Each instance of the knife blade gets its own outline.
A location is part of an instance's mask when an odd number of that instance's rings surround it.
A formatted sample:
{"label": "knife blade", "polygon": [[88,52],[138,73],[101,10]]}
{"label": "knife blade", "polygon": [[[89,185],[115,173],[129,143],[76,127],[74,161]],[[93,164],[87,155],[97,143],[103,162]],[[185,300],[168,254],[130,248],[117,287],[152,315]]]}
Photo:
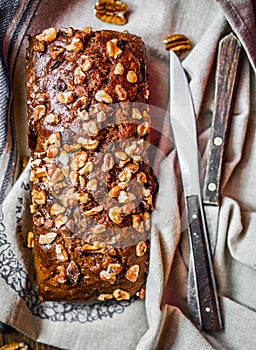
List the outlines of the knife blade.
{"label": "knife blade", "polygon": [[196,295],[196,303],[188,304],[188,308],[192,317],[194,322],[202,329],[206,331],[218,330],[222,328],[222,322],[212,261],[205,219],[203,210],[199,174],[199,158],[197,140],[196,122],[193,104],[187,79],[182,66],[176,54],[170,51],[170,118],[172,130],[180,168],[187,218],[191,257],[195,286],[195,290],[188,290],[189,298],[195,300],[194,295]]}
{"label": "knife blade", "polygon": [[232,106],[232,102],[235,89],[235,84],[238,68],[241,46],[239,40],[231,33],[223,38],[220,42],[218,48],[217,66],[215,80],[215,90],[213,112],[211,131],[209,142],[210,147],[204,180],[203,193],[203,202],[207,220],[208,227],[210,228],[212,253],[214,252],[216,244],[220,199],[220,188],[224,150],[227,136],[227,132],[230,116],[230,111]]}

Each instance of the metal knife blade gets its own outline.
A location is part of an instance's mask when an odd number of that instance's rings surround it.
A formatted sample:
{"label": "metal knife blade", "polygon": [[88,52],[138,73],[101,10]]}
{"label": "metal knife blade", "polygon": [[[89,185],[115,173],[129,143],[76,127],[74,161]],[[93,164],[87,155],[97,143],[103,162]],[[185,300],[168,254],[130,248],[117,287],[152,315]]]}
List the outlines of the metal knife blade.
{"label": "metal knife blade", "polygon": [[209,139],[210,147],[204,180],[203,193],[203,203],[207,219],[207,223],[210,230],[212,252],[214,252],[216,243],[218,218],[220,201],[220,189],[222,169],[224,150],[226,140],[227,132],[232,104],[239,61],[241,45],[237,38],[231,33],[223,38],[220,42],[218,48],[217,66],[215,80],[215,91],[213,113],[210,140]]}
{"label": "metal knife blade", "polygon": [[[217,293],[215,278],[212,263],[209,243],[202,204],[199,175],[199,159],[197,143],[196,120],[190,91],[185,73],[181,64],[177,56],[170,50],[170,116],[173,135],[179,162],[184,193],[186,211],[187,211],[189,238],[191,250],[191,260],[194,273],[195,288],[196,290],[197,310],[195,311],[195,304],[188,305],[188,309],[191,308],[191,317],[195,316],[194,321],[202,329],[206,331],[218,330],[222,328],[222,322]],[[195,292],[187,290],[191,296]]]}

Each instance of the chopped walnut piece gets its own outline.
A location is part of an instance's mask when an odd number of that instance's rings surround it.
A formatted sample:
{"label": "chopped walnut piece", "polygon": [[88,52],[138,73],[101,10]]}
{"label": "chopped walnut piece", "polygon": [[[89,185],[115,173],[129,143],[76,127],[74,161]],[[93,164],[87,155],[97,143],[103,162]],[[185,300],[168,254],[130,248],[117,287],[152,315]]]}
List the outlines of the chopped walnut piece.
{"label": "chopped walnut piece", "polygon": [[48,232],[47,234],[43,234],[45,235],[40,234],[39,239],[39,244],[42,244],[43,245],[52,243],[56,238],[57,237],[57,233],[55,232]]}
{"label": "chopped walnut piece", "polygon": [[126,99],[127,97],[127,91],[119,84],[117,84],[115,88],[115,90],[120,101],[122,101]]}
{"label": "chopped walnut piece", "polygon": [[139,265],[134,265],[132,266],[127,270],[125,275],[126,279],[127,279],[132,282],[136,282],[138,278],[139,272]]}
{"label": "chopped walnut piece", "polygon": [[79,183],[80,187],[85,187],[86,186],[86,182],[84,177],[81,175],[79,175]]}
{"label": "chopped walnut piece", "polygon": [[58,101],[61,103],[67,103],[65,104],[71,103],[74,99],[74,98],[75,95],[73,91],[65,91],[67,92],[59,93],[57,96]]}
{"label": "chopped walnut piece", "polygon": [[77,153],[71,163],[71,169],[76,171],[80,169],[85,166],[86,162],[87,162],[88,156],[87,152],[83,151]]}
{"label": "chopped walnut piece", "polygon": [[34,233],[31,231],[29,231],[27,235],[27,247],[30,248],[34,248]]}
{"label": "chopped walnut piece", "polygon": [[92,31],[92,27],[90,26],[86,26],[81,30],[87,34],[90,34]]}
{"label": "chopped walnut piece", "polygon": [[67,27],[69,28],[60,28],[60,34],[61,32],[64,36],[68,36],[71,37],[73,35],[74,31],[75,30],[71,27]]}
{"label": "chopped walnut piece", "polygon": [[121,224],[122,220],[123,220],[121,214],[121,208],[117,206],[113,206],[115,207],[110,208],[109,212],[109,216],[112,221],[116,224]]}
{"label": "chopped walnut piece", "polygon": [[142,193],[144,197],[149,197],[151,193],[151,190],[148,188],[143,187],[142,189]]}
{"label": "chopped walnut piece", "polygon": [[73,107],[78,110],[77,111],[80,118],[84,120],[88,120],[89,119],[89,115],[85,109],[83,107],[87,105],[89,100],[87,96],[81,96],[74,102]]}
{"label": "chopped walnut piece", "polygon": [[138,163],[142,161],[142,157],[138,155],[134,155],[130,157],[133,159],[134,163]]}
{"label": "chopped walnut piece", "polygon": [[30,205],[30,213],[32,214],[36,213],[36,211],[38,207],[39,206],[35,204],[31,204],[33,205]]}
{"label": "chopped walnut piece", "polygon": [[140,241],[136,246],[136,254],[138,257],[142,257],[145,253],[147,250],[147,246],[146,242],[142,241]]}
{"label": "chopped walnut piece", "polygon": [[81,67],[77,67],[74,72],[74,83],[75,85],[82,84],[84,82],[85,76],[84,72],[82,71]]}
{"label": "chopped walnut piece", "polygon": [[137,172],[139,169],[139,165],[137,164],[132,163],[128,163],[127,165],[126,163],[125,169],[129,170],[131,173],[137,173]]}
{"label": "chopped walnut piece", "polygon": [[64,175],[62,169],[58,168],[57,168],[53,174],[51,178],[52,183],[55,184],[63,180],[64,179]]}
{"label": "chopped walnut piece", "polygon": [[72,285],[76,285],[79,277],[80,276],[80,272],[78,267],[76,263],[72,260],[69,264],[66,270],[67,276]]}
{"label": "chopped walnut piece", "polygon": [[118,198],[118,202],[122,204],[128,203],[135,200],[136,198],[136,196],[132,193],[127,192],[123,190],[122,190],[119,195]]}
{"label": "chopped walnut piece", "polygon": [[65,267],[62,264],[61,266],[57,266],[57,273],[54,278],[55,281],[59,283],[63,284],[67,282],[67,276]]}
{"label": "chopped walnut piece", "polygon": [[93,136],[97,136],[98,135],[98,131],[97,124],[93,121],[92,120],[87,123],[84,123],[83,125],[83,129],[91,135]]}
{"label": "chopped walnut piece", "polygon": [[56,244],[55,250],[56,254],[57,261],[58,260],[59,260],[63,262],[64,262],[68,260],[68,255],[66,250],[63,245],[64,244]]}
{"label": "chopped walnut piece", "polygon": [[79,175],[77,171],[71,171],[69,175],[69,178],[71,182],[74,186],[78,185]]}
{"label": "chopped walnut piece", "polygon": [[136,174],[136,178],[138,182],[145,183],[147,182],[146,174],[144,172],[140,172]]}
{"label": "chopped walnut piece", "polygon": [[47,157],[50,158],[54,158],[58,155],[59,151],[58,147],[54,146],[55,145],[50,145],[47,151]]}
{"label": "chopped walnut piece", "polygon": [[80,169],[78,170],[80,171],[78,171],[80,175],[85,175],[91,172],[93,168],[93,163],[92,161],[88,161],[85,165],[85,166]]}
{"label": "chopped walnut piece", "polygon": [[45,42],[43,41],[38,41],[40,42],[36,42],[33,46],[33,50],[37,52],[44,52],[45,48]]}
{"label": "chopped walnut piece", "polygon": [[141,218],[144,220],[146,220],[150,218],[150,213],[149,212],[145,212],[142,214],[140,214]]}
{"label": "chopped walnut piece", "polygon": [[113,295],[111,294],[101,294],[98,296],[98,300],[101,301],[109,300],[113,298]]}
{"label": "chopped walnut piece", "polygon": [[148,205],[152,205],[153,201],[153,199],[152,194],[147,197],[145,197],[145,199]]}
{"label": "chopped walnut piece", "polygon": [[79,138],[78,138],[77,142],[88,150],[95,150],[98,146],[99,142],[96,140],[89,139],[85,139],[81,137]]}
{"label": "chopped walnut piece", "polygon": [[118,40],[119,39],[113,39],[109,41],[106,44],[107,51],[110,57],[112,57],[116,59],[118,57],[122,54],[122,50],[117,46]]}
{"label": "chopped walnut piece", "polygon": [[127,81],[131,83],[133,83],[137,82],[137,74],[133,71],[128,71],[127,76]]}
{"label": "chopped walnut piece", "polygon": [[87,190],[92,191],[96,191],[97,189],[98,184],[98,180],[96,179],[92,179],[88,181],[86,186]]}
{"label": "chopped walnut piece", "polygon": [[137,126],[137,131],[140,136],[144,136],[150,132],[150,130],[149,123],[147,122],[145,122]]}
{"label": "chopped walnut piece", "polygon": [[45,118],[44,122],[50,124],[55,124],[59,123],[60,120],[59,117],[54,114],[48,114]]}
{"label": "chopped walnut piece", "polygon": [[37,121],[41,119],[46,113],[46,109],[45,105],[37,105],[34,109],[33,113],[33,117],[34,121]]}
{"label": "chopped walnut piece", "polygon": [[66,46],[66,49],[69,51],[75,51],[77,53],[83,50],[84,46],[82,41],[78,38],[74,37],[69,45]]}
{"label": "chopped walnut piece", "polygon": [[137,230],[138,232],[143,233],[144,231],[144,226],[143,221],[142,221],[140,216],[137,214],[133,214],[132,217],[133,224],[133,228]]}
{"label": "chopped walnut piece", "polygon": [[102,171],[107,172],[113,168],[114,166],[114,161],[112,155],[110,153],[106,153],[104,156],[103,164],[102,167]]}
{"label": "chopped walnut piece", "polygon": [[95,95],[95,99],[99,102],[104,102],[110,104],[113,102],[112,97],[103,90],[98,90]]}
{"label": "chopped walnut piece", "polygon": [[65,216],[61,214],[60,215],[59,214],[55,220],[55,225],[57,228],[58,229],[67,223],[68,219],[68,216]]}
{"label": "chopped walnut piece", "polygon": [[115,152],[115,157],[116,155],[117,159],[124,161],[127,160],[128,156],[125,152],[121,151],[117,151],[119,152]]}
{"label": "chopped walnut piece", "polygon": [[44,205],[46,202],[46,192],[43,190],[37,191],[39,190],[33,190],[32,193],[32,199],[33,203],[40,205]]}
{"label": "chopped walnut piece", "polygon": [[64,196],[62,198],[62,203],[66,208],[76,206],[78,202],[77,193],[76,193],[74,188],[70,188],[70,189],[66,191]]}
{"label": "chopped walnut piece", "polygon": [[141,290],[136,293],[136,297],[137,296],[141,299],[145,299],[145,288],[141,288]]}
{"label": "chopped walnut piece", "polygon": [[103,206],[101,205],[98,206],[91,209],[92,210],[85,211],[85,214],[89,216],[97,215],[99,213],[103,210]]}
{"label": "chopped walnut piece", "polygon": [[125,152],[130,156],[134,155],[135,152],[137,147],[135,142],[134,141],[131,145],[125,148]]}
{"label": "chopped walnut piece", "polygon": [[133,108],[133,110],[132,115],[133,119],[141,120],[143,118],[141,113],[137,108]]}
{"label": "chopped walnut piece", "polygon": [[65,208],[60,205],[56,203],[54,203],[51,208],[50,213],[51,211],[51,216],[56,215],[63,214],[66,210]]}
{"label": "chopped walnut piece", "polygon": [[92,244],[84,244],[82,248],[83,251],[92,251],[96,252],[95,251],[99,252],[99,250],[105,248],[106,244],[104,242],[100,242],[96,241]]}
{"label": "chopped walnut piece", "polygon": [[81,202],[79,203],[85,204],[89,202],[90,198],[88,194],[89,193],[78,193],[77,195],[77,199]]}
{"label": "chopped walnut piece", "polygon": [[116,275],[120,273],[122,269],[122,265],[118,263],[110,263],[107,268],[107,272],[111,274]]}
{"label": "chopped walnut piece", "polygon": [[100,272],[100,279],[104,281],[108,281],[109,283],[114,284],[116,280],[116,276],[112,273],[110,273],[107,271],[104,270]]}
{"label": "chopped walnut piece", "polygon": [[44,218],[41,213],[37,213],[37,215],[33,216],[33,222],[36,226],[40,226],[44,224]]}
{"label": "chopped walnut piece", "polygon": [[119,173],[118,177],[121,182],[129,182],[131,179],[132,174],[130,170],[129,169],[125,169],[123,170]]}
{"label": "chopped walnut piece", "polygon": [[51,47],[50,48],[50,55],[53,60],[56,60],[60,54],[64,52],[64,48],[54,47],[55,46]]}
{"label": "chopped walnut piece", "polygon": [[64,144],[64,145],[63,147],[66,152],[71,152],[76,151],[80,149],[81,149],[81,145],[79,144],[72,145]]}
{"label": "chopped walnut piece", "polygon": [[120,289],[116,289],[115,291],[114,289],[113,296],[114,296],[116,300],[129,300],[130,298],[130,293],[127,292]]}
{"label": "chopped walnut piece", "polygon": [[41,178],[46,176],[46,173],[45,168],[37,168],[35,171],[35,175],[37,179]]}
{"label": "chopped walnut piece", "polygon": [[82,61],[81,68],[84,72],[86,72],[91,69],[92,65],[93,65],[93,61],[92,60],[89,56],[83,55],[81,57]]}
{"label": "chopped walnut piece", "polygon": [[78,108],[77,112],[79,117],[84,121],[88,121],[89,119],[89,113],[85,110],[87,109],[79,108]]}
{"label": "chopped walnut piece", "polygon": [[116,67],[115,65],[114,74],[117,75],[123,75],[124,71],[124,67],[123,67],[122,63],[117,63]]}
{"label": "chopped walnut piece", "polygon": [[35,170],[31,169],[30,176],[30,182],[38,182],[38,177],[37,179]]}
{"label": "chopped walnut piece", "polygon": [[53,133],[55,134],[51,134],[48,140],[47,140],[49,143],[50,144],[57,146],[55,147],[60,147],[60,133]]}
{"label": "chopped walnut piece", "polygon": [[136,207],[134,203],[135,202],[129,202],[122,206],[122,213],[126,215],[128,215],[132,213],[132,211],[136,209]]}
{"label": "chopped walnut piece", "polygon": [[32,161],[31,160],[30,166],[31,164],[31,168],[36,168],[41,166],[42,164],[42,160],[40,159],[36,159]]}
{"label": "chopped walnut piece", "polygon": [[54,41],[57,35],[57,29],[53,27],[51,28],[45,29],[42,33],[36,36],[36,39],[40,41],[43,41],[50,42]]}
{"label": "chopped walnut piece", "polygon": [[97,113],[97,122],[102,122],[106,120],[106,115],[104,111],[101,111]]}
{"label": "chopped walnut piece", "polygon": [[61,151],[59,155],[58,160],[65,166],[67,166],[69,163],[69,154],[67,152],[63,151]]}
{"label": "chopped walnut piece", "polygon": [[121,189],[118,185],[116,186],[115,186],[109,191],[109,195],[114,198],[118,197],[120,193]]}

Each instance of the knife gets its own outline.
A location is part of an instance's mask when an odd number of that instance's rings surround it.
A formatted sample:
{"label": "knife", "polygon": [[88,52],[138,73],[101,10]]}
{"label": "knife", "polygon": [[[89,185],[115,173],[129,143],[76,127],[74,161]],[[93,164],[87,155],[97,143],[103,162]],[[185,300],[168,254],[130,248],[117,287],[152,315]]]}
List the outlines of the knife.
{"label": "knife", "polygon": [[170,55],[170,118],[175,146],[177,153],[180,169],[183,188],[188,227],[192,266],[194,275],[195,290],[187,290],[192,295],[188,300],[196,296],[196,304],[188,304],[188,308],[192,317],[194,322],[203,330],[208,331],[218,330],[222,328],[222,321],[211,255],[202,202],[199,175],[199,158],[197,140],[196,121],[193,104],[187,79],[182,66],[178,58],[174,52],[169,51]]}
{"label": "knife", "polygon": [[213,111],[210,140],[209,141],[210,146],[207,164],[205,173],[203,191],[203,200],[208,226],[211,227],[211,245],[214,252],[216,243],[217,229],[219,212],[220,198],[220,189],[223,158],[229,120],[237,73],[241,46],[237,38],[231,33],[223,38],[219,43],[215,84],[215,91]]}

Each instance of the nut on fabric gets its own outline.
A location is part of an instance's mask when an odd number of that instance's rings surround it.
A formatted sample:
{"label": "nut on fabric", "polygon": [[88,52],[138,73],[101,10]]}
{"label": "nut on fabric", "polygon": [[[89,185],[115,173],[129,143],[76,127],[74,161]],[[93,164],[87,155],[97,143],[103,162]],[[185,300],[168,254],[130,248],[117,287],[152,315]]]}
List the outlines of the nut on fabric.
{"label": "nut on fabric", "polygon": [[120,1],[112,0],[100,0],[96,3],[94,11],[95,12],[95,16],[102,21],[105,22],[118,25],[124,25],[127,21],[126,17],[125,19],[125,14],[126,14],[128,10],[128,6],[124,3]]}
{"label": "nut on fabric", "polygon": [[185,35],[181,34],[174,34],[164,38],[163,42],[165,45],[165,49],[169,51],[170,50],[174,51],[175,53],[179,55],[182,51],[191,50],[192,46],[191,42],[190,41]]}

